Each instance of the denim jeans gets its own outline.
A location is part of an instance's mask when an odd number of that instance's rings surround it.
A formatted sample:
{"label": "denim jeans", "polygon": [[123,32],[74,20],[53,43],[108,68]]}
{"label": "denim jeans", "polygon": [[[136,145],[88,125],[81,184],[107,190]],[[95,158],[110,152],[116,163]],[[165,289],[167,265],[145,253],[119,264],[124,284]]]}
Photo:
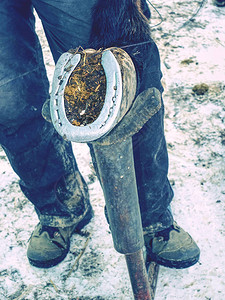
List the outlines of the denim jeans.
{"label": "denim jeans", "polygon": [[[61,54],[72,48],[80,46],[87,49],[91,26],[91,9],[97,0],[68,0],[64,1],[48,0],[0,0],[0,17],[1,21],[0,34],[0,142],[14,170],[20,178],[20,186],[25,195],[34,205],[42,224],[53,226],[69,226],[78,222],[90,207],[87,187],[78,169],[72,150],[71,144],[63,140],[55,131],[52,125],[44,120],[41,115],[41,109],[44,102],[49,96],[49,87],[40,44],[35,31],[35,19],[33,13],[34,7],[42,22],[55,63]],[[143,227],[150,231],[156,231],[168,227],[172,222],[172,216],[168,209],[173,193],[167,178],[168,166],[168,158],[163,125],[163,108],[150,119],[144,127],[133,138],[135,169],[142,217]],[[144,70],[139,89],[141,91],[150,87],[157,87],[162,93],[159,52],[153,41],[148,49]]]}

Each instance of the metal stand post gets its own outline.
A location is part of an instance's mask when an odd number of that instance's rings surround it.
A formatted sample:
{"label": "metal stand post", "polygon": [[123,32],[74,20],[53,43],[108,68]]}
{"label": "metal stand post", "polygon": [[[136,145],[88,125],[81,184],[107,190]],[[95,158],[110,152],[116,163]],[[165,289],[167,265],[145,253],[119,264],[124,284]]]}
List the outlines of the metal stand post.
{"label": "metal stand post", "polygon": [[146,269],[143,256],[143,252],[144,251],[140,250],[138,252],[131,254],[125,254],[126,261],[129,273],[131,283],[134,297],[134,299],[139,300],[147,300],[152,299],[151,294],[152,294],[150,288],[148,277],[146,270]]}
{"label": "metal stand post", "polygon": [[94,152],[100,178],[106,202],[106,207],[115,249],[120,253],[125,254],[128,269],[134,296],[135,299],[142,300],[152,300],[149,282],[142,250],[144,245],[140,211],[137,190],[133,159],[132,138],[128,138],[124,142],[106,146],[93,144]]}

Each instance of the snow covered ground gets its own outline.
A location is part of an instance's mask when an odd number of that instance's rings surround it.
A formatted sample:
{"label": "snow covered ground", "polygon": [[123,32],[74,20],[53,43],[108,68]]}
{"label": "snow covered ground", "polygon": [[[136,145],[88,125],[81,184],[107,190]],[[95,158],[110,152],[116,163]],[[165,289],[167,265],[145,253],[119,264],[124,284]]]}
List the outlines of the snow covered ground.
{"label": "snow covered ground", "polygon": [[[201,299],[221,300],[225,299],[225,257],[224,253],[225,245],[225,124],[225,108],[224,104],[225,90],[225,8],[216,8],[211,1],[183,1],[174,0],[160,1],[152,0],[165,21],[151,30],[160,50],[164,77],[163,82],[165,88],[164,99],[166,108],[165,121],[165,128],[170,160],[169,178],[174,188],[175,196],[172,206],[175,218],[180,225],[192,235],[201,249],[201,257],[198,264],[186,270],[175,270],[161,267],[155,300],[164,300],[180,299],[187,300]],[[116,252],[113,247],[111,235],[104,217],[104,200],[102,192],[93,170],[88,148],[85,144],[74,144],[74,151],[81,171],[89,186],[91,200],[95,213],[94,219],[83,231],[83,235],[73,234],[70,251],[64,262],[48,270],[38,269],[30,266],[26,257],[27,242],[38,220],[31,205],[19,190],[18,178],[12,170],[2,150],[0,152],[0,244],[0,300],[39,299],[43,300],[52,299],[90,299],[109,300],[114,299],[129,300],[133,298],[124,257]],[[54,69],[51,57],[39,22],[37,22],[37,30],[41,40],[49,77],[51,80]],[[209,91],[202,95],[194,94],[193,87],[199,84],[206,84]],[[159,15],[152,9],[152,26],[160,23]],[[190,20],[200,7],[197,15]]]}

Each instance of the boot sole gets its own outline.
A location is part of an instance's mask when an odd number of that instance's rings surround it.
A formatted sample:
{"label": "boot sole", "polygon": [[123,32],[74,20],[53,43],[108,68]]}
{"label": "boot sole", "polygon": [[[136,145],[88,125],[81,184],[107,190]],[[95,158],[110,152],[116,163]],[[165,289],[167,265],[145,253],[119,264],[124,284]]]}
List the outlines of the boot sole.
{"label": "boot sole", "polygon": [[184,269],[192,266],[198,262],[199,260],[200,255],[185,261],[172,261],[166,260],[162,258],[156,257],[156,256],[151,254],[147,256],[147,261],[153,261],[158,264],[169,268],[182,269]]}
{"label": "boot sole", "polygon": [[[38,261],[31,259],[28,257],[29,262],[32,266],[40,268],[50,268],[57,265],[58,264],[62,261],[64,260],[68,253],[70,248],[70,242],[69,240],[67,247],[63,252],[62,255],[54,259],[46,261]],[[92,207],[87,213],[85,217],[81,220],[75,228],[73,232],[77,232],[81,230],[82,228],[88,224],[94,215]]]}
{"label": "boot sole", "polygon": [[216,1],[214,2],[216,6],[220,7],[224,7],[225,5],[225,1],[221,3],[220,3]]}

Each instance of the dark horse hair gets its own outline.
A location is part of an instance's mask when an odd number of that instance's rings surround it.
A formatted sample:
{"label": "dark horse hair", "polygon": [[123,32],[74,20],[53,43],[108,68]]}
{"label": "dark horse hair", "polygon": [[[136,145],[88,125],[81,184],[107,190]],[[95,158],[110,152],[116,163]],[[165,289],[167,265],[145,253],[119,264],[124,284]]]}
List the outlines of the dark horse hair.
{"label": "dark horse hair", "polygon": [[146,2],[146,0],[99,0],[96,4],[93,9],[93,21],[91,34],[90,39],[90,46],[96,49],[101,48],[105,48],[113,46],[117,46],[117,47],[149,41],[151,39],[149,21],[150,15],[150,11]]}

